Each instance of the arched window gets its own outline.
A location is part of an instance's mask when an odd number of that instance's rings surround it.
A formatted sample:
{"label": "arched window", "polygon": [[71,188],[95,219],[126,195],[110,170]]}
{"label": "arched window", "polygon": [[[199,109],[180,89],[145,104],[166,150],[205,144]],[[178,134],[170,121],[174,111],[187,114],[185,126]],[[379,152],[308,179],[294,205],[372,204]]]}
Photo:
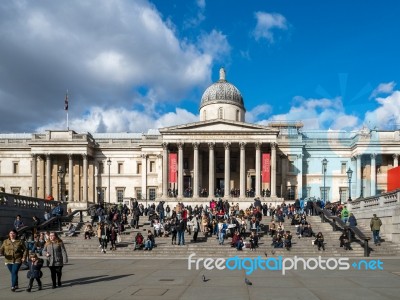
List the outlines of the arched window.
{"label": "arched window", "polygon": [[236,121],[240,121],[240,114],[239,110],[236,110]]}
{"label": "arched window", "polygon": [[218,118],[221,119],[223,118],[223,109],[221,106],[218,110]]}

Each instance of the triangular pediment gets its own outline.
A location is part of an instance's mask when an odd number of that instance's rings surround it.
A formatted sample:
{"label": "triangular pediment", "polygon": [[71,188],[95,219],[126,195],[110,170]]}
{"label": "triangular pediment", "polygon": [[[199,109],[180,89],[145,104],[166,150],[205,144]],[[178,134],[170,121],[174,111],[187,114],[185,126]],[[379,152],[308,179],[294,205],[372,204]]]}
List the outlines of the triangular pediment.
{"label": "triangular pediment", "polygon": [[258,133],[263,132],[278,133],[278,130],[267,126],[253,124],[244,122],[233,121],[227,120],[218,119],[214,120],[202,121],[197,122],[174,126],[159,129],[161,134],[182,133],[180,132],[207,133],[214,132],[218,133],[225,132],[236,132],[240,133],[249,132]]}

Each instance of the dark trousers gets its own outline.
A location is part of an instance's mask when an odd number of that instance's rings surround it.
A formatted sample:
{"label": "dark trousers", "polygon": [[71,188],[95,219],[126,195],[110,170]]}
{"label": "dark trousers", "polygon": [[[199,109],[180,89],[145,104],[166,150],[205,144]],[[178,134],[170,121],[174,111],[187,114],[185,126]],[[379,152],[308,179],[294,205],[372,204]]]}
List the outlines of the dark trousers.
{"label": "dark trousers", "polygon": [[60,266],[50,266],[49,269],[50,269],[52,282],[53,287],[55,287],[57,285],[61,286],[62,268],[64,267]]}
{"label": "dark trousers", "polygon": [[16,263],[12,264],[6,264],[7,267],[11,274],[11,286],[14,287],[18,286],[18,272],[21,266],[21,263]]}
{"label": "dark trousers", "polygon": [[42,283],[40,279],[41,278],[31,278],[29,279],[28,288],[30,289],[32,288],[34,280],[36,279],[37,283],[38,283],[38,287],[42,287]]}

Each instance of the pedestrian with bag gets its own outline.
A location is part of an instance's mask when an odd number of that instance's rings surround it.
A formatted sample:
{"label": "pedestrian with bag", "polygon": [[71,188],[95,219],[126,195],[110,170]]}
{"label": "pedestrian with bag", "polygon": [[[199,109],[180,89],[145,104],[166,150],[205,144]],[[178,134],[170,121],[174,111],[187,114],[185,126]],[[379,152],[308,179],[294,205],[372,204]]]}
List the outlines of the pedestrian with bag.
{"label": "pedestrian with bag", "polygon": [[28,254],[28,251],[25,245],[24,241],[17,239],[17,231],[14,229],[9,232],[9,238],[5,240],[2,244],[0,248],[0,255],[5,256],[5,264],[9,271],[11,275],[11,291],[15,293],[15,290],[19,288],[18,285],[18,272],[20,268],[22,263],[25,262]]}
{"label": "pedestrian with bag", "polygon": [[59,288],[62,284],[61,280],[62,274],[63,265],[68,262],[68,258],[66,250],[63,242],[58,236],[57,232],[50,232],[49,239],[46,243],[43,250],[43,254],[47,259],[47,265],[50,269],[52,282],[52,288],[54,289],[58,286]]}

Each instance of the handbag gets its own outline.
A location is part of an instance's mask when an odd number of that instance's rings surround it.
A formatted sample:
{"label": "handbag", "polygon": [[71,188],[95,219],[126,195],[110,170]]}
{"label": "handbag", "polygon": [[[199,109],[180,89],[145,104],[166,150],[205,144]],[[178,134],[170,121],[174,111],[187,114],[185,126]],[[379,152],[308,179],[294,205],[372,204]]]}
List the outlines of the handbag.
{"label": "handbag", "polygon": [[117,236],[117,242],[120,243],[121,243],[121,239],[122,241],[121,236],[119,233]]}

